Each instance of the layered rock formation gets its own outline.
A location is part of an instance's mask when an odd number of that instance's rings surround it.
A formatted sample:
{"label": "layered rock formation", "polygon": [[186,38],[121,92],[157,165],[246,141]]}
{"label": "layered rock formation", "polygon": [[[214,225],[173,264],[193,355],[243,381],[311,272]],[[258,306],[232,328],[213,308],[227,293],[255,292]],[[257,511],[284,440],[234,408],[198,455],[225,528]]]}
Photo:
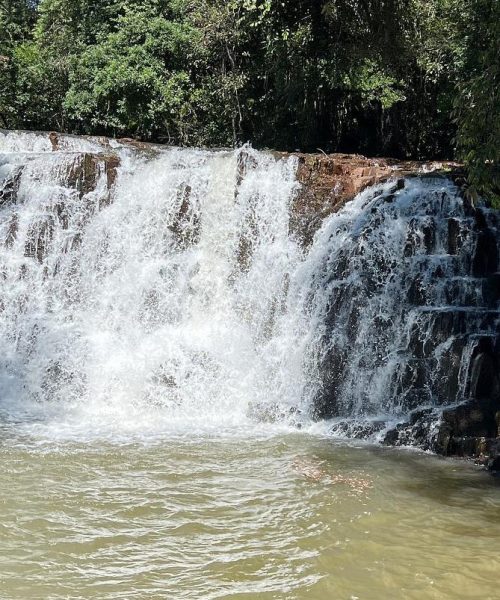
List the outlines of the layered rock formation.
{"label": "layered rock formation", "polygon": [[[321,362],[321,388],[315,399],[316,418],[334,418],[334,433],[350,437],[376,439],[390,445],[415,445],[447,455],[473,457],[495,470],[499,468],[500,428],[500,278],[499,267],[500,225],[498,212],[474,206],[455,187],[445,182],[453,177],[460,184],[461,173],[455,164],[436,165],[438,173],[429,174],[429,166],[416,163],[394,166],[385,160],[374,166],[367,158],[327,157],[305,157],[299,167],[299,176],[305,184],[297,199],[296,220],[307,242],[325,216],[337,212],[353,194],[373,184],[393,179],[392,186],[367,198],[360,213],[347,223],[333,220],[333,229],[341,236],[347,227],[353,236],[333,249],[326,255],[323,287],[329,296],[323,313],[326,325]],[[433,182],[426,191],[426,179],[435,181],[436,176],[444,177],[442,189]],[[379,413],[394,416],[397,424],[393,425]],[[414,177],[419,184],[406,191]]]}
{"label": "layered rock formation", "polygon": [[402,185],[403,178],[420,174],[437,172],[461,178],[460,167],[457,163],[438,161],[430,162],[408,161],[399,161],[384,158],[370,159],[360,155],[338,154],[296,154],[298,161],[297,179],[303,185],[294,202],[292,229],[298,231],[305,243],[309,244],[314,233],[326,217],[342,208],[346,203],[368,187],[387,181],[394,181],[395,189]]}
{"label": "layered rock formation", "polygon": [[[415,443],[445,455],[473,457],[495,471],[500,469],[500,278],[499,268],[500,222],[498,213],[470,207],[462,220],[453,217],[448,219],[447,244],[445,259],[462,263],[464,269],[461,275],[447,279],[445,272],[435,272],[434,281],[428,281],[424,287],[419,280],[410,293],[412,305],[424,307],[431,322],[429,329],[430,334],[423,338],[417,323],[409,339],[409,348],[415,358],[415,374],[406,384],[406,388],[422,395],[429,386],[424,373],[418,371],[420,365],[433,356],[438,346],[445,347],[445,355],[442,361],[445,370],[439,374],[439,382],[434,399],[439,404],[453,403],[440,412],[436,420],[436,409],[414,410],[409,421],[399,425],[385,436],[385,442],[390,444]],[[444,283],[447,306],[433,306],[432,297],[433,287]]]}

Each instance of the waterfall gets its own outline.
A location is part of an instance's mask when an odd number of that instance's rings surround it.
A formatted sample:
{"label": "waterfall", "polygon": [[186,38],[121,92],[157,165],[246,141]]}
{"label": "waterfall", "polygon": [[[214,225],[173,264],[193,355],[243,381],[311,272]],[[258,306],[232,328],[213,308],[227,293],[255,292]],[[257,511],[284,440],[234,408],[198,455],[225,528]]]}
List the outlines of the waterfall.
{"label": "waterfall", "polygon": [[[500,233],[497,212],[485,209],[475,209],[466,202],[450,179],[426,175],[367,190],[326,221],[317,236],[309,258],[314,264],[310,287],[310,311],[314,314],[320,340],[309,359],[319,366],[320,380],[314,401],[317,417],[333,419],[332,431],[336,434],[402,443],[414,443],[435,449],[442,413],[470,401],[478,414],[474,418],[477,427],[459,427],[450,433],[496,437],[495,413],[499,402],[498,361],[500,346],[500,275],[498,271],[498,252]],[[474,369],[481,369],[481,375],[474,377]]]}
{"label": "waterfall", "polygon": [[116,145],[112,156],[119,155],[119,166],[99,140],[62,137],[55,153],[44,135],[8,133],[0,137],[2,191],[0,197],[0,271],[3,279],[0,294],[0,402],[9,415],[61,413],[79,423],[134,428],[144,421],[162,427],[217,427],[241,425],[263,406],[297,407],[301,404],[305,385],[302,356],[308,329],[294,297],[302,291],[295,278],[304,254],[297,240],[289,235],[289,208],[296,188],[294,158],[279,161],[249,148],[233,151],[160,149],[152,155]]}
{"label": "waterfall", "polygon": [[153,147],[145,149],[98,138],[59,137],[56,147],[46,134],[0,133],[0,408],[4,419],[54,423],[59,430],[124,433],[143,429],[188,431],[246,427],[261,420],[311,428],[317,420],[334,419],[327,425],[338,435],[379,437],[418,408],[431,410],[463,402],[470,394],[470,364],[478,347],[498,332],[498,297],[490,271],[472,263],[479,236],[475,222],[450,180],[433,177],[409,179],[403,187],[389,183],[367,190],[323,222],[309,249],[289,225],[297,188],[295,157],[280,158],[245,147],[233,152]]}

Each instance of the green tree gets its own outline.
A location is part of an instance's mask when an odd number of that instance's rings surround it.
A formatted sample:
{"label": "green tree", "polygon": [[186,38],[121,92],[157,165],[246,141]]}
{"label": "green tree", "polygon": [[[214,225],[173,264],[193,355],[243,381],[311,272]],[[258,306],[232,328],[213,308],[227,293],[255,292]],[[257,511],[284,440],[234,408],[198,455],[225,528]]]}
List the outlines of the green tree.
{"label": "green tree", "polygon": [[451,157],[455,147],[469,168],[472,190],[498,195],[499,129],[499,4],[497,0],[43,0],[0,0],[0,125],[138,137],[180,144],[219,146],[251,141],[257,146],[289,150],[346,151],[419,158]]}
{"label": "green tree", "polygon": [[472,195],[479,193],[484,194],[491,199],[494,205],[500,208],[500,4],[495,0],[472,0],[471,4],[470,21],[467,30],[468,35],[466,57],[464,68],[464,77],[459,84],[459,93],[455,105],[456,110],[455,115],[458,129],[457,142],[459,157],[463,159],[468,170]]}
{"label": "green tree", "polygon": [[79,57],[75,58],[69,80],[69,88],[63,105],[69,116],[89,131],[94,130],[120,134],[127,133],[147,138],[165,136],[170,140],[185,142],[189,140],[189,131],[195,122],[192,104],[193,87],[187,70],[197,34],[189,25],[172,20],[172,14],[167,11],[158,15],[158,3],[144,3],[140,6],[127,6],[122,14],[118,16],[112,31],[98,35],[96,43],[86,46]]}
{"label": "green tree", "polygon": [[13,127],[18,126],[20,120],[16,105],[16,84],[17,70],[14,57],[17,46],[29,38],[35,19],[36,2],[28,0],[0,0],[0,122],[5,127]]}

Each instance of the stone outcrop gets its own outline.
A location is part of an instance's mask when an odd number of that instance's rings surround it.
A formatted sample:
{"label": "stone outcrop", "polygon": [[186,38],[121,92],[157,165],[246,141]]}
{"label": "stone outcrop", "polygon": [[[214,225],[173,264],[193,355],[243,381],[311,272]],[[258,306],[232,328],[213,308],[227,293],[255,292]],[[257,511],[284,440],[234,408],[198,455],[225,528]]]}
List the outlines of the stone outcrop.
{"label": "stone outcrop", "polygon": [[[459,175],[460,167],[458,163],[442,161],[425,162],[413,161],[399,161],[384,158],[370,159],[360,155],[338,154],[294,154],[298,159],[297,177],[302,186],[294,201],[292,230],[298,233],[303,242],[308,245],[325,217],[339,210],[359,193],[368,187],[394,179],[395,186],[402,185],[402,178],[424,173],[438,172]],[[280,157],[289,155],[281,153],[275,153]]]}
{"label": "stone outcrop", "polygon": [[3,182],[0,191],[0,206],[7,204],[15,203],[17,196],[19,188],[20,180],[23,170],[23,166],[17,166],[7,177]]}
{"label": "stone outcrop", "polygon": [[[447,254],[464,266],[466,278],[451,278],[446,284],[446,301],[449,305],[448,310],[432,306],[433,281],[442,285],[445,274],[438,266],[431,281],[415,280],[408,290],[408,301],[412,307],[430,307],[424,319],[431,334],[424,338],[417,322],[408,342],[408,352],[415,357],[409,363],[398,384],[410,412],[409,420],[386,432],[384,442],[391,445],[415,444],[444,455],[473,458],[500,473],[500,299],[499,244],[500,224],[491,213],[487,218],[483,210],[475,207],[463,193],[463,218],[448,217],[448,230],[445,241]],[[450,162],[395,161],[391,159],[369,159],[355,154],[311,155],[297,154],[298,162],[297,176],[302,185],[294,203],[292,228],[307,247],[325,218],[339,210],[359,193],[368,187],[388,181],[394,181],[394,192],[403,187],[405,178],[430,174],[450,177],[465,192],[465,176],[459,164]],[[337,348],[327,358],[326,396],[331,400],[317,399],[318,416],[335,416],[338,410],[332,402],[342,384],[344,363],[349,359]],[[336,426],[336,432],[357,438],[369,437],[385,428],[384,422],[347,421]],[[427,229],[423,228],[423,240],[419,240],[432,260],[438,244],[436,223],[430,220]],[[434,352],[437,346],[450,338],[454,339],[440,364],[438,373],[434,372],[434,388],[427,379],[430,371],[438,367],[432,365]],[[473,344],[466,375],[466,401],[459,399],[459,381],[462,355]],[[417,239],[410,236],[403,255],[410,256],[414,252]],[[432,402],[428,392],[431,388],[437,407],[422,409],[418,407]],[[332,298],[331,311],[337,315],[344,312]],[[352,332],[357,316],[351,313],[344,318],[354,321],[347,328]],[[343,291],[337,301],[345,302]],[[343,267],[340,263],[335,268],[342,272]],[[440,406],[453,405],[442,410]]]}
{"label": "stone outcrop", "polygon": [[[434,347],[448,339],[454,340],[447,351],[445,370],[441,376],[443,399],[453,402],[460,377],[465,377],[465,399],[455,398],[458,402],[439,413],[437,421],[431,410],[413,412],[409,422],[400,425],[386,436],[386,443],[398,444],[412,438],[424,447],[445,455],[473,458],[495,471],[500,471],[500,275],[499,271],[500,215],[490,212],[487,219],[483,209],[469,209],[473,223],[466,230],[454,219],[448,219],[448,256],[461,256],[466,268],[465,277],[457,280],[454,286],[450,288],[447,309],[437,311],[432,326],[432,334],[422,345],[417,334],[410,344],[417,357],[427,357]],[[461,357],[466,355],[466,347],[473,348],[466,362],[466,371],[462,373]],[[464,249],[464,238],[470,235],[472,243],[467,246],[473,249],[469,255]],[[413,298],[414,302],[425,302],[423,298]]]}
{"label": "stone outcrop", "polygon": [[[409,308],[422,308],[423,312],[410,334],[406,351],[411,358],[399,377],[396,390],[409,413],[408,420],[387,431],[384,422],[345,419],[334,427],[336,433],[356,438],[372,437],[385,429],[384,443],[391,445],[417,445],[444,455],[472,458],[500,473],[500,280],[499,265],[500,217],[473,205],[463,192],[463,211],[460,217],[442,214],[427,217],[427,223],[415,222],[421,233],[416,230],[413,239],[410,230],[407,244],[397,262],[411,256],[419,245],[423,246],[422,268],[432,275],[425,280],[417,275],[407,290]],[[448,162],[418,163],[344,155],[299,155],[297,175],[302,187],[295,200],[292,228],[307,246],[325,218],[340,209],[360,192],[370,186],[393,180],[393,193],[405,186],[405,178],[431,174],[451,178],[465,193],[465,178],[459,164]],[[325,374],[323,393],[315,400],[318,418],[339,416],[343,413],[337,402],[350,356],[334,344],[326,356],[322,369]],[[355,336],[359,318],[356,307],[363,303],[354,301],[348,311],[345,306],[349,293],[342,284],[331,299],[327,327],[342,319],[348,336]],[[330,277],[342,281],[349,270],[348,259],[345,265],[338,263]],[[450,274],[438,264],[439,253],[444,253],[440,260],[456,262],[459,271]],[[444,296],[438,304],[433,303],[434,286],[443,286]],[[449,340],[449,348],[436,364],[436,350]],[[442,231],[436,221],[447,218],[447,231]],[[363,284],[366,294],[372,294],[368,278]],[[465,369],[462,361],[473,347]],[[460,378],[465,378],[465,396],[463,388]]]}

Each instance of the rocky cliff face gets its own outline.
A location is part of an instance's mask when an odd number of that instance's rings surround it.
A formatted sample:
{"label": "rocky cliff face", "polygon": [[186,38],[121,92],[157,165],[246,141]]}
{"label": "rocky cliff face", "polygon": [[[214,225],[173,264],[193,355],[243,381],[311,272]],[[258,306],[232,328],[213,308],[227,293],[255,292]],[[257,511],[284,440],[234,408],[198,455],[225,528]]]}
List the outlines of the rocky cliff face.
{"label": "rocky cliff face", "polygon": [[[420,214],[417,204],[409,212],[409,232],[399,254],[390,254],[389,261],[381,251],[367,259],[366,245],[360,244],[340,253],[329,267],[328,279],[338,281],[331,289],[326,316],[326,351],[321,364],[322,389],[315,401],[317,418],[339,419],[335,432],[366,439],[378,434],[378,439],[389,445],[416,445],[449,456],[473,457],[493,470],[500,470],[500,275],[499,270],[500,226],[498,213],[475,206],[464,195],[453,212],[445,202],[429,203]],[[370,159],[355,155],[299,155],[297,177],[302,185],[294,203],[292,227],[307,247],[325,219],[342,208],[360,192],[376,184],[390,182],[389,193],[369,207],[375,216],[367,221],[361,234],[369,244],[378,242],[372,237],[384,208],[411,178],[445,177],[453,180],[460,189],[464,190],[464,176],[458,164],[450,162],[424,163],[386,159]],[[361,312],[370,310],[365,298],[380,293],[381,284],[378,278],[382,272],[382,280],[395,276],[406,280],[402,286],[405,304],[402,319],[411,320],[399,365],[393,368],[393,384],[387,388],[399,401],[409,417],[392,427],[387,422],[364,418],[371,412],[364,407],[353,421],[354,401],[346,399],[345,386],[354,387],[346,374],[358,341],[369,344]],[[380,349],[390,347],[382,322],[372,348],[362,358],[371,362],[369,369],[378,368]],[[363,264],[361,281],[352,282],[352,264]],[[370,271],[369,262],[374,259],[377,263],[376,271]],[[404,266],[399,274],[393,262]]]}
{"label": "rocky cliff face", "polygon": [[[420,315],[410,330],[407,347],[410,357],[411,367],[402,380],[401,393],[415,395],[422,399],[431,391],[434,407],[423,409],[415,407],[408,421],[400,424],[385,435],[384,442],[390,444],[403,444],[411,442],[445,455],[473,457],[495,470],[500,470],[500,285],[499,260],[500,233],[498,213],[470,207],[462,215],[446,218],[447,226],[444,232],[439,233],[436,225],[430,238],[427,257],[422,260],[431,276],[427,281],[418,274],[408,287],[408,299],[412,310],[420,311]],[[441,258],[449,266],[436,266],[436,248],[439,244],[439,234],[446,246]],[[450,262],[461,265],[460,272],[449,268]],[[442,299],[443,289],[446,304],[436,303],[436,298]]]}
{"label": "rocky cliff face", "polygon": [[370,159],[359,155],[337,154],[326,155],[318,154],[297,154],[298,162],[297,178],[302,185],[294,203],[292,228],[299,232],[305,243],[309,244],[314,233],[326,217],[342,208],[346,203],[368,187],[388,181],[393,181],[395,188],[402,185],[403,178],[434,172],[453,174],[454,177],[461,177],[460,166],[452,162],[438,162],[399,161],[384,158]]}

